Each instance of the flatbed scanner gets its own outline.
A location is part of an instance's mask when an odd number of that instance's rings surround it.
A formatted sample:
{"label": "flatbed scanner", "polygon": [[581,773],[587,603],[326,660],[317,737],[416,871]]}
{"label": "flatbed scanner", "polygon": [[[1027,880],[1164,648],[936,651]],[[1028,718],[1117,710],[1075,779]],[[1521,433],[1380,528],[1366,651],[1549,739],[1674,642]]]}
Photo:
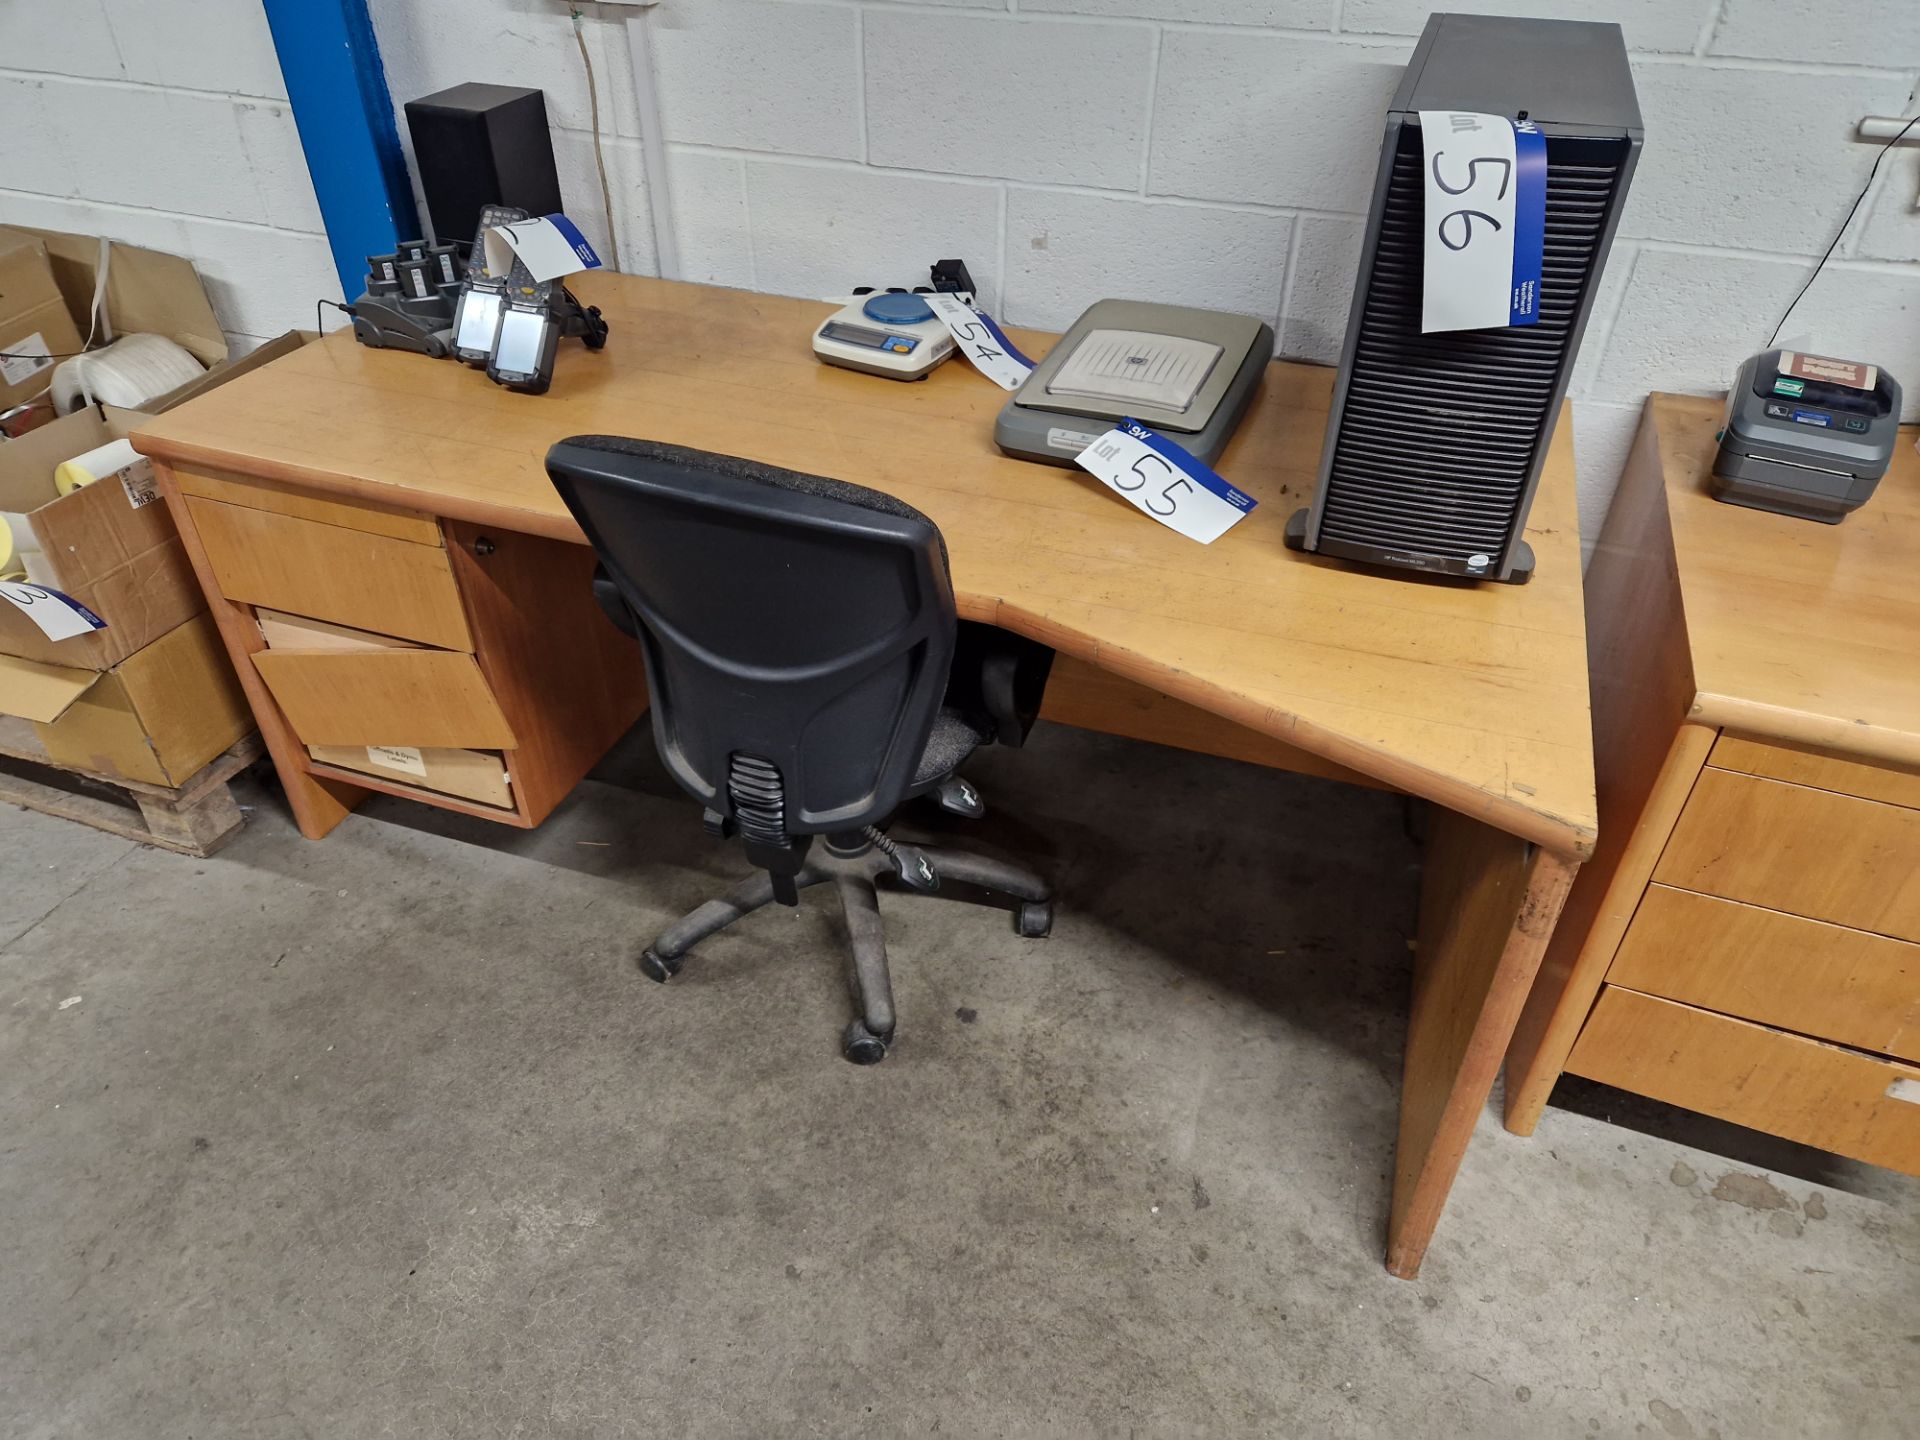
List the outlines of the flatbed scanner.
{"label": "flatbed scanner", "polygon": [[1834,525],[1870,498],[1889,465],[1897,442],[1902,399],[1900,385],[1878,365],[1772,349],[1745,361],[1731,390],[1709,487],[1715,499]]}

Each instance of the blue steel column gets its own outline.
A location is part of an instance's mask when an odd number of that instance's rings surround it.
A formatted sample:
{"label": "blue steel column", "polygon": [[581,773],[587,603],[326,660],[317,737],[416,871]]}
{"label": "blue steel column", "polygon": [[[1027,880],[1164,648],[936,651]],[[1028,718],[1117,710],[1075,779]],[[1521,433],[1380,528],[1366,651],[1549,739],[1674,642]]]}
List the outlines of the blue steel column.
{"label": "blue steel column", "polygon": [[351,300],[363,290],[367,255],[392,252],[399,241],[422,233],[366,0],[262,0],[345,297]]}

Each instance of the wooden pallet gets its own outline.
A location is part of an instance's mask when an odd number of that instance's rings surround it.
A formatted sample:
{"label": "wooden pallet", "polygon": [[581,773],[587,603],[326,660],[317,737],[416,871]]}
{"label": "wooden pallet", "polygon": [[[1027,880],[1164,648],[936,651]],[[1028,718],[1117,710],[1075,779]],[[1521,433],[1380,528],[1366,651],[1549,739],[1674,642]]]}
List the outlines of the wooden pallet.
{"label": "wooden pallet", "polygon": [[253,734],[226,751],[176,789],[50,765],[31,731],[8,726],[0,728],[0,801],[78,822],[149,845],[195,857],[207,857],[239,832],[245,820],[228,783],[263,754],[260,736]]}

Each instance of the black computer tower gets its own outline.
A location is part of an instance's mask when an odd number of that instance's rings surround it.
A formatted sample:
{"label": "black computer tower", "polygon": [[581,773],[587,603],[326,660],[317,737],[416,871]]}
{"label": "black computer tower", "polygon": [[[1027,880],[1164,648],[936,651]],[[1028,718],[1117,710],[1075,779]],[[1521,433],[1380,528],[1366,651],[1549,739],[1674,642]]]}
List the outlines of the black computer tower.
{"label": "black computer tower", "polygon": [[470,82],[406,103],[405,108],[417,168],[434,232],[440,242],[468,246],[476,233],[482,208],[490,204],[512,206],[536,217],[561,211],[563,205],[543,92],[539,90]]}
{"label": "black computer tower", "polygon": [[[1297,548],[1400,569],[1472,579],[1523,581],[1532,574],[1533,556],[1521,535],[1642,141],[1641,121],[1621,30],[1614,24],[1436,13],[1430,17],[1386,117],[1385,136],[1314,499],[1289,522],[1287,542]],[[1533,121],[1546,141],[1545,234],[1537,323],[1523,327],[1421,333],[1424,184],[1421,110],[1468,111]]]}

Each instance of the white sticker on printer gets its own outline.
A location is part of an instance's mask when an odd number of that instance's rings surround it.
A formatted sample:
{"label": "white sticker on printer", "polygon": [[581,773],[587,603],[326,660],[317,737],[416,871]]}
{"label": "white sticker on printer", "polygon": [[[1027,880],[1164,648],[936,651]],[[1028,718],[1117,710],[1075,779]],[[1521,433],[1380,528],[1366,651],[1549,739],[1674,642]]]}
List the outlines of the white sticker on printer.
{"label": "white sticker on printer", "polygon": [[420,749],[412,747],[384,746],[366,746],[369,763],[423,778],[427,777],[427,770]]}
{"label": "white sticker on printer", "polygon": [[989,316],[973,309],[953,294],[931,293],[920,296],[948,328],[959,350],[982,374],[1006,391],[1018,390],[1033,369],[1032,363],[1016,349]]}
{"label": "white sticker on printer", "polygon": [[53,364],[44,334],[35,332],[17,341],[0,346],[0,381],[9,386],[19,385]]}

